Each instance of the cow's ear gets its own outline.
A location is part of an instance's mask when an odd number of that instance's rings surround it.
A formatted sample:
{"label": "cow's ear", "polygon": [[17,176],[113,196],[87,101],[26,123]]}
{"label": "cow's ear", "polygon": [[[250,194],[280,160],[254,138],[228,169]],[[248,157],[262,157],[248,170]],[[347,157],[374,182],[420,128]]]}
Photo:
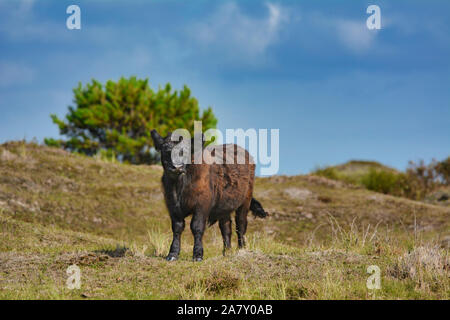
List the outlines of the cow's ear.
{"label": "cow's ear", "polygon": [[152,130],[151,133],[152,138],[154,143],[155,149],[159,151],[161,150],[161,146],[163,143],[163,139],[156,130]]}

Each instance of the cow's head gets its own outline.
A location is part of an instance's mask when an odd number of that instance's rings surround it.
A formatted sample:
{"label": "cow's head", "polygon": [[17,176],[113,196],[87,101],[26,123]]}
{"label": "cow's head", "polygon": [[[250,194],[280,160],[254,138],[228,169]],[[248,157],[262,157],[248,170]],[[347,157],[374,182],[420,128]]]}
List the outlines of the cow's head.
{"label": "cow's head", "polygon": [[172,158],[172,151],[174,147],[182,141],[182,136],[179,141],[172,141],[172,133],[169,132],[167,136],[164,139],[156,130],[152,130],[151,135],[154,143],[155,149],[161,153],[161,161],[165,172],[166,172],[173,177],[185,173],[186,170],[185,165],[186,164],[174,162]]}

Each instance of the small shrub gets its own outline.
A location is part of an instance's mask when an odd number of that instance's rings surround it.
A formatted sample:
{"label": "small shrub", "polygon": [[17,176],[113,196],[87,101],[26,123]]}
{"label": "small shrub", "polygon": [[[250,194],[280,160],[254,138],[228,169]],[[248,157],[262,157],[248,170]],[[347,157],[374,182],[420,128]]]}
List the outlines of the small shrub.
{"label": "small shrub", "polygon": [[448,158],[441,162],[438,162],[435,167],[436,172],[441,181],[444,185],[449,186],[450,184],[450,157],[448,157]]}
{"label": "small shrub", "polygon": [[399,174],[392,172],[373,169],[370,169],[368,174],[364,175],[361,180],[363,185],[368,189],[374,191],[386,194],[394,194],[399,192],[398,188],[400,187],[398,183],[399,179]]}
{"label": "small shrub", "polygon": [[213,271],[209,277],[202,279],[198,281],[192,282],[186,285],[186,289],[190,290],[198,287],[202,287],[206,292],[216,294],[221,293],[225,291],[230,291],[238,289],[240,281],[238,277],[228,272],[223,272]]}
{"label": "small shrub", "polygon": [[319,168],[314,171],[313,174],[324,177],[329,179],[336,180],[340,180],[340,177],[336,169],[332,167],[326,167],[324,168]]}

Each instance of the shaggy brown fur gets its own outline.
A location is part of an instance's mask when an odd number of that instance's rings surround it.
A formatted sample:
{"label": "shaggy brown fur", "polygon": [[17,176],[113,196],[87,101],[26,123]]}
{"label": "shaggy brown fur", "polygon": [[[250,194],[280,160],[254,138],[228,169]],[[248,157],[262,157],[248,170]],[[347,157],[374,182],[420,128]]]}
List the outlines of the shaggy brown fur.
{"label": "shaggy brown fur", "polygon": [[[207,223],[212,226],[218,220],[224,243],[224,252],[231,247],[231,212],[236,211],[235,221],[239,247],[243,247],[245,243],[244,237],[247,227],[247,214],[250,209],[255,216],[263,217],[267,215],[260,203],[252,198],[255,171],[255,167],[248,152],[236,145],[222,146],[223,159],[226,159],[227,151],[233,151],[234,164],[208,164],[204,162],[200,164],[187,164],[180,167],[175,167],[171,158],[171,151],[177,143],[172,141],[170,133],[166,138],[162,138],[154,129],[152,135],[156,149],[161,151],[161,158],[164,169],[164,174],[162,180],[166,204],[170,214],[172,222],[173,240],[167,260],[171,261],[177,259],[180,251],[180,238],[185,225],[184,219],[192,213],[191,228],[194,238],[193,260],[201,261],[203,257],[202,237]],[[245,153],[245,164],[237,164],[237,156],[239,152]]]}

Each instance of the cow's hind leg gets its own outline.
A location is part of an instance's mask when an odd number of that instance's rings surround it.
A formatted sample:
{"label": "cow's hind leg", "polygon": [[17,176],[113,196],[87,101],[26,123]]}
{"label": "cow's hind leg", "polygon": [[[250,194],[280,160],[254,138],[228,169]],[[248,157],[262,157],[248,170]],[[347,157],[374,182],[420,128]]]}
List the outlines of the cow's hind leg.
{"label": "cow's hind leg", "polygon": [[194,237],[193,260],[194,261],[203,261],[203,249],[202,238],[205,230],[207,217],[207,212],[197,211],[193,216],[190,226]]}
{"label": "cow's hind leg", "polygon": [[223,254],[225,257],[227,250],[231,249],[231,234],[232,232],[231,227],[232,221],[231,223],[231,219],[228,215],[228,217],[220,219],[219,221],[219,225],[221,232],[223,240],[224,247],[223,250]]}
{"label": "cow's hind leg", "polygon": [[166,258],[167,261],[172,261],[177,260],[180,252],[181,233],[182,233],[185,227],[185,223],[184,219],[180,220],[178,220],[172,219],[172,225],[173,239],[168,256]]}
{"label": "cow's hind leg", "polygon": [[236,218],[235,216],[236,224],[236,230],[238,238],[238,244],[239,248],[241,248],[245,247],[245,238],[244,236],[246,232],[247,228],[247,215],[249,210],[249,206],[247,205],[243,205],[237,209],[236,212]]}

